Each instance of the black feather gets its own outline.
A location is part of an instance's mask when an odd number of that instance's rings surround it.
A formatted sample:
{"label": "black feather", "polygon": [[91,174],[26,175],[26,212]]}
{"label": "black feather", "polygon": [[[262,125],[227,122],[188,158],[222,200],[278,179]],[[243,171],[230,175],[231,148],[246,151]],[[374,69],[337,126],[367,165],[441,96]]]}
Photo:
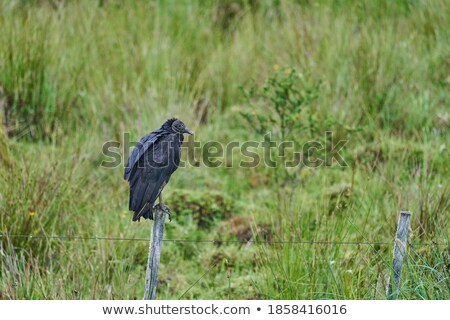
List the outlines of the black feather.
{"label": "black feather", "polygon": [[152,208],[162,189],[169,181],[171,175],[178,167],[180,161],[181,151],[181,145],[183,141],[183,135],[172,130],[172,123],[178,119],[173,118],[166,121],[161,128],[143,137],[133,150],[129,158],[125,169],[124,178],[129,181],[130,188],[129,209],[134,212],[132,221],[139,221],[141,217],[148,219],[152,219]]}

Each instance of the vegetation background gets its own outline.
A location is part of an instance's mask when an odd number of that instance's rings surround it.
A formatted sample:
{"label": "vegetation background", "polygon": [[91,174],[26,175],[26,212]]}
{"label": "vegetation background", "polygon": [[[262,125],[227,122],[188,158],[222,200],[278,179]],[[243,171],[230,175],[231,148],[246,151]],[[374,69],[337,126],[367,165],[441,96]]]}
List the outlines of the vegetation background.
{"label": "vegetation background", "polygon": [[[306,168],[291,176],[295,184],[281,185],[269,168],[208,168],[201,161],[197,167],[180,168],[171,180],[166,197],[175,218],[166,225],[166,239],[219,240],[232,242],[164,242],[158,291],[161,299],[384,299],[390,271],[393,238],[400,209],[408,209],[413,213],[408,251],[400,295],[404,299],[450,299],[449,219],[450,203],[449,145],[450,63],[450,2],[442,0],[304,1],[263,0],[233,1],[113,1],[5,0],[0,3],[0,299],[139,299],[143,297],[148,241],[94,239],[98,237],[148,239],[151,222],[132,223],[128,207],[128,185],[123,179],[123,165],[113,169],[99,166],[104,159],[101,148],[106,141],[123,141],[125,131],[135,140],[158,127],[166,119],[176,115],[195,131],[198,142],[262,140],[249,124],[250,114],[270,116],[274,108],[269,96],[251,104],[240,88],[262,88],[270,77],[296,74],[300,91],[315,83],[315,98],[289,113],[308,125],[309,138],[322,138],[329,129],[339,138],[350,140],[342,152],[349,166]],[[297,241],[356,242],[378,242],[374,244],[304,244]],[[234,164],[243,157],[235,152]],[[262,243],[244,243],[253,239]]]}

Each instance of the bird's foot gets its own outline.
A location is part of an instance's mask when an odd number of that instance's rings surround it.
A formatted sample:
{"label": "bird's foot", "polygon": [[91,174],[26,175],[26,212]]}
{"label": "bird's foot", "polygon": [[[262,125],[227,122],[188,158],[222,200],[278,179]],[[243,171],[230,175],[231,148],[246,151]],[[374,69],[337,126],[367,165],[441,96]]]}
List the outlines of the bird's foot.
{"label": "bird's foot", "polygon": [[158,208],[162,211],[168,215],[169,221],[172,221],[172,217],[170,207],[164,204],[165,203],[160,203],[155,206],[157,208]]}

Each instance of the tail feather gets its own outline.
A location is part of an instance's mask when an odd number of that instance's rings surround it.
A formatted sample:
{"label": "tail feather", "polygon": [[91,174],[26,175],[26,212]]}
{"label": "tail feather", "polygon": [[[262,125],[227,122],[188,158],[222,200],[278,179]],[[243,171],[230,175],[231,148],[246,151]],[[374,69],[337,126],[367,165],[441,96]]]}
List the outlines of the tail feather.
{"label": "tail feather", "polygon": [[140,218],[143,217],[144,219],[148,219],[153,220],[152,208],[146,203],[142,209],[138,211],[134,211],[132,221],[140,221]]}

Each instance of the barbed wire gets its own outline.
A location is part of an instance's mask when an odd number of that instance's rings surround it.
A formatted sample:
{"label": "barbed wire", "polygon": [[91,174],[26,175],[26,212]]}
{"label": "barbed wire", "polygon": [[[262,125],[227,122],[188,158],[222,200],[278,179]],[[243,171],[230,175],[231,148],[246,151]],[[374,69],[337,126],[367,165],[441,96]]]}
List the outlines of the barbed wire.
{"label": "barbed wire", "polygon": [[[221,244],[255,244],[264,245],[287,244],[299,244],[322,245],[392,245],[394,242],[380,241],[332,241],[310,240],[251,240],[253,239],[245,240],[239,240],[203,239],[163,239],[164,242],[187,243]],[[75,236],[53,235],[34,235],[12,234],[0,234],[0,238],[19,238],[36,240],[49,239],[55,239],[67,241],[93,240],[124,241],[144,241],[149,242],[150,238],[136,238],[118,237],[96,236]],[[421,243],[407,242],[411,245],[422,246],[450,246],[450,243],[427,242]]]}

